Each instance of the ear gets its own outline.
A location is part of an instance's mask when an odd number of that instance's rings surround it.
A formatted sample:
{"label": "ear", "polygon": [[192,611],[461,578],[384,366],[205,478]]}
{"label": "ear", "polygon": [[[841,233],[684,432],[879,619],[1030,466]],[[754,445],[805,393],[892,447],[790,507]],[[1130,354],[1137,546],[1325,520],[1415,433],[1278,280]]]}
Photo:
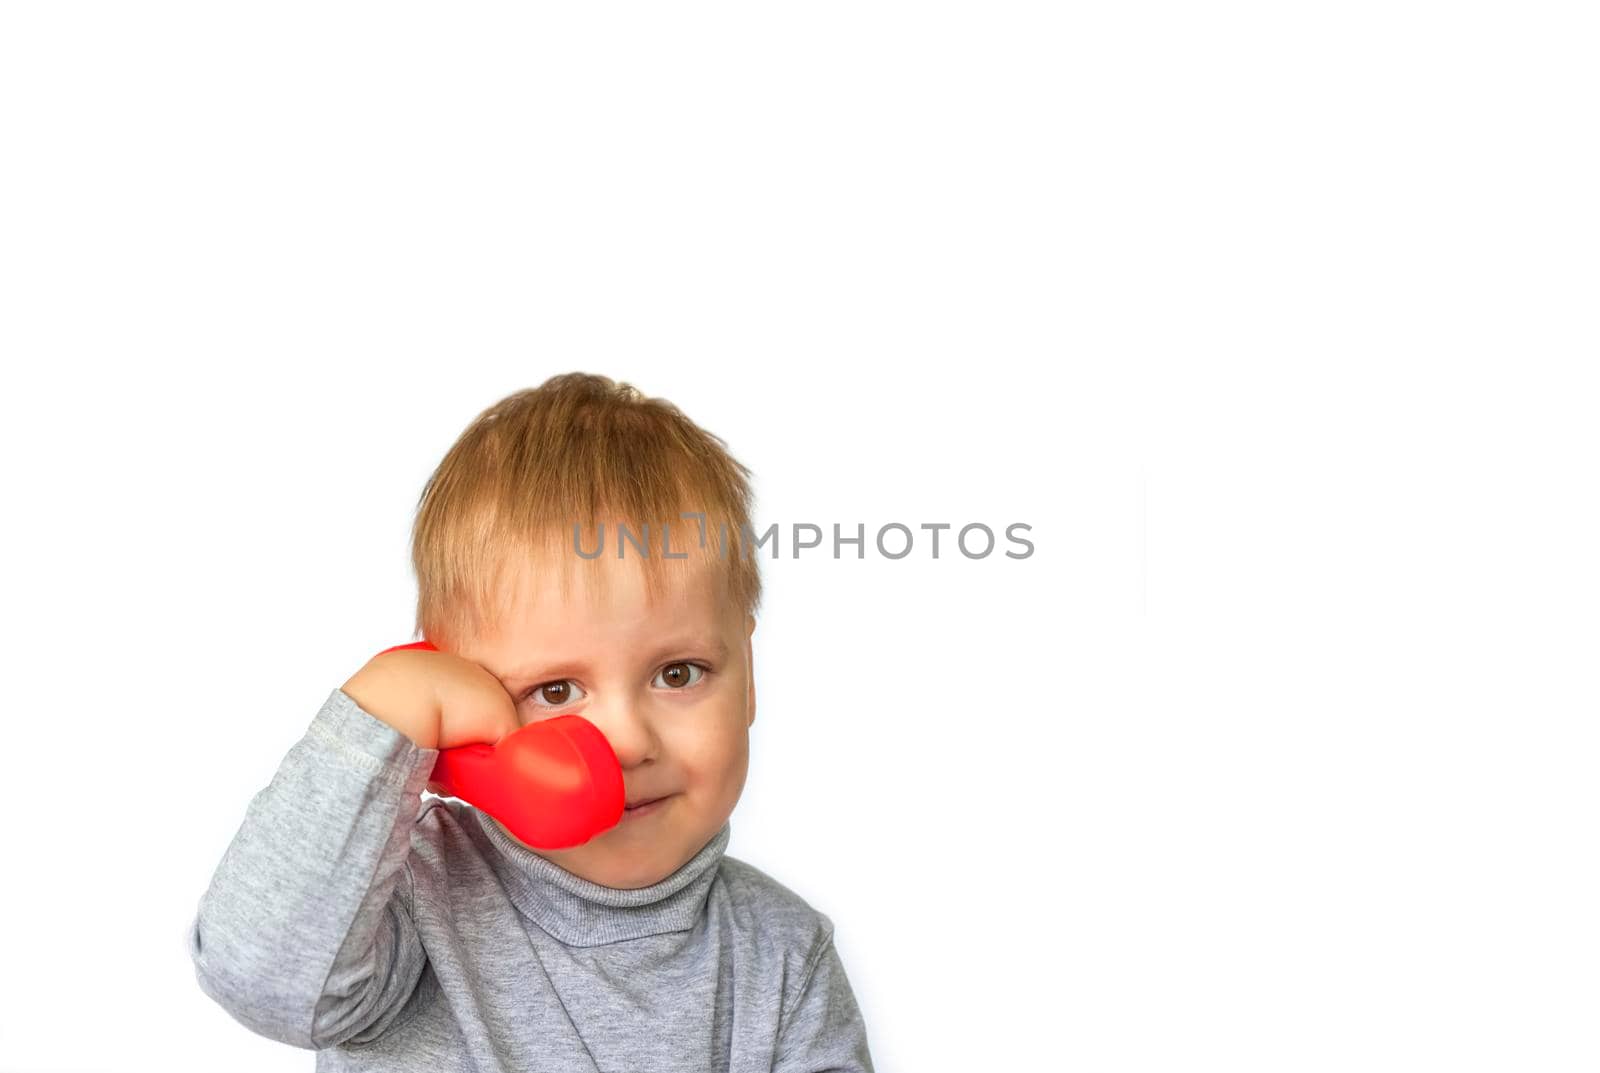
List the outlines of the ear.
{"label": "ear", "polygon": [[747,615],[746,660],[746,666],[749,684],[748,703],[748,715],[747,728],[754,724],[756,712],[756,694],[752,644],[751,639],[756,626],[756,621],[753,615]]}

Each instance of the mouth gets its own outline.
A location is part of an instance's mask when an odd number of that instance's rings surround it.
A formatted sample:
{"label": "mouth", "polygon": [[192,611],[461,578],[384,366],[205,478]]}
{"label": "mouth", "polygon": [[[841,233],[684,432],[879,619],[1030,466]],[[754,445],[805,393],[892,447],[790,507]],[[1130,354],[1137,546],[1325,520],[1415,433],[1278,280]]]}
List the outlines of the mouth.
{"label": "mouth", "polygon": [[673,795],[666,795],[661,797],[640,799],[635,803],[625,804],[624,815],[630,816],[654,811],[658,805],[670,798]]}

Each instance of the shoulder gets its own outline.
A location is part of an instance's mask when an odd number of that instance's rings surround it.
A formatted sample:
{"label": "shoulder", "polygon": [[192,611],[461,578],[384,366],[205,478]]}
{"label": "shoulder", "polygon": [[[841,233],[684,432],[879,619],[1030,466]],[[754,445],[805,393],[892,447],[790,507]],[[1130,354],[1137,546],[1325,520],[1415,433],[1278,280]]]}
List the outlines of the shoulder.
{"label": "shoulder", "polygon": [[718,881],[725,892],[731,915],[767,944],[778,947],[793,956],[808,960],[833,937],[833,922],[829,916],[812,905],[800,894],[765,871],[741,859],[725,855],[719,864]]}
{"label": "shoulder", "polygon": [[413,843],[421,842],[437,845],[453,837],[459,837],[464,831],[464,823],[467,818],[462,811],[469,807],[455,798],[427,797],[422,799],[411,836]]}
{"label": "shoulder", "polygon": [[413,867],[431,873],[431,878],[444,885],[451,876],[464,877],[481,869],[486,871],[486,851],[480,842],[484,837],[469,805],[455,798],[428,797],[423,799],[410,834],[410,862]]}
{"label": "shoulder", "polygon": [[817,966],[827,955],[833,943],[834,923],[826,913],[811,905],[802,895],[767,872],[741,859],[724,856],[719,867],[719,885],[724,893],[727,918],[742,940],[740,944],[750,958],[753,978],[768,980],[784,1017],[794,1008]]}

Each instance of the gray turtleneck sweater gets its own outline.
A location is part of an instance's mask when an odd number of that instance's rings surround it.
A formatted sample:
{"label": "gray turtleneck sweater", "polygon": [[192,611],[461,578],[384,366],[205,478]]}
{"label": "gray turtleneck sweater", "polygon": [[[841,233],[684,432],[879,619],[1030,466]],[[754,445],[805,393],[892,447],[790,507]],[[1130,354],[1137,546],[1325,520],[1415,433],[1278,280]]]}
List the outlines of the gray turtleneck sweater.
{"label": "gray turtleneck sweater", "polygon": [[624,891],[592,883],[527,850],[486,814],[456,799],[420,798],[437,758],[335,689],[267,785],[254,796],[198,907],[187,941],[201,989],[254,1033],[317,1052],[315,1069],[503,1073],[529,1071],[872,1072],[864,1023],[832,938],[832,921],[767,874],[724,853],[732,831],[728,823],[681,869],[650,887]]}

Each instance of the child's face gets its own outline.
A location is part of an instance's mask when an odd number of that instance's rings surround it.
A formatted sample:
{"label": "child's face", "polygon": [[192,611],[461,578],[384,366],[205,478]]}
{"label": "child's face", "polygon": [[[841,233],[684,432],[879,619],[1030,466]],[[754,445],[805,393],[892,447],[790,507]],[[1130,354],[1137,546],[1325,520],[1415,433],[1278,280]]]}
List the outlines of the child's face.
{"label": "child's face", "polygon": [[547,571],[515,577],[517,604],[493,629],[463,644],[458,654],[492,671],[516,701],[522,724],[565,714],[579,714],[604,732],[621,762],[627,801],[667,797],[638,816],[625,813],[619,823],[583,845],[563,850],[527,848],[575,874],[608,887],[633,889],[663,880],[696,853],[727,821],[742,791],[748,767],[748,729],[756,716],[751,641],[755,620],[721,599],[714,563],[686,563],[693,572],[682,593],[664,592],[655,606],[649,604],[637,560],[603,561],[609,587],[603,594],[587,585],[582,570],[576,571],[569,596],[563,600],[559,578]]}

